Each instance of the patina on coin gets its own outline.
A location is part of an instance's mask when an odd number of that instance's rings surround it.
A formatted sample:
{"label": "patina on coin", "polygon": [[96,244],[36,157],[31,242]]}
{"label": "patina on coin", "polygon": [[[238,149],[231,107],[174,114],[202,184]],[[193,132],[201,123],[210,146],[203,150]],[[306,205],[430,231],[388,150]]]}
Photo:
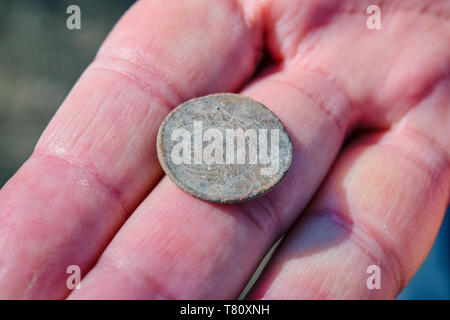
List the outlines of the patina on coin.
{"label": "patina on coin", "polygon": [[158,133],[157,142],[158,158],[165,173],[183,190],[200,199],[220,203],[232,203],[244,201],[263,195],[275,187],[285,175],[292,161],[292,147],[289,137],[277,116],[263,105],[250,98],[236,94],[224,93],[209,95],[184,102],[172,111],[162,123]]}

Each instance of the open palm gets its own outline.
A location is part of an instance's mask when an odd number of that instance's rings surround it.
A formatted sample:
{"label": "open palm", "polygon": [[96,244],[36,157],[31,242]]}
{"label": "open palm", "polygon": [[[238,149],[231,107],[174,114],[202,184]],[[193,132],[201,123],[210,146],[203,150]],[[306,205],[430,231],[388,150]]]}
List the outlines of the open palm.
{"label": "open palm", "polygon": [[[0,297],[5,298],[188,298],[237,298],[265,253],[287,231],[274,256],[250,293],[249,298],[289,299],[308,298],[394,298],[417,271],[431,247],[440,226],[450,195],[450,3],[446,1],[377,1],[307,0],[177,1],[156,0],[137,2],[120,20],[43,133],[31,157],[0,191]],[[164,176],[156,156],[156,134],[160,123],[173,107],[190,98],[209,93],[237,91],[265,104],[281,119],[292,139],[294,156],[290,172],[276,189],[265,196],[241,204],[223,205],[204,202],[183,192]],[[366,8],[373,3],[381,7],[382,29],[368,30]],[[79,266],[83,276],[81,288],[70,292],[66,284],[68,266]],[[381,288],[372,290],[367,286],[368,267],[375,265],[381,272]],[[264,56],[264,68],[252,79],[256,69]]]}

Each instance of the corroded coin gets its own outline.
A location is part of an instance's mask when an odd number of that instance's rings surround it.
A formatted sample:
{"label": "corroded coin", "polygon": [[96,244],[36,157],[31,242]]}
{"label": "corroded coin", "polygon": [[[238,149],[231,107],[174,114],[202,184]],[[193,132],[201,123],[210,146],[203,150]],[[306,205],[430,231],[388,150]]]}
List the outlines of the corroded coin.
{"label": "corroded coin", "polygon": [[162,123],[158,133],[157,144],[158,158],[165,172],[181,189],[198,198],[209,201],[221,203],[231,203],[244,201],[263,195],[275,187],[285,175],[292,161],[292,147],[289,137],[277,116],[266,107],[250,98],[236,94],[226,93],[222,94],[214,94],[190,100],[180,105],[171,112]]}

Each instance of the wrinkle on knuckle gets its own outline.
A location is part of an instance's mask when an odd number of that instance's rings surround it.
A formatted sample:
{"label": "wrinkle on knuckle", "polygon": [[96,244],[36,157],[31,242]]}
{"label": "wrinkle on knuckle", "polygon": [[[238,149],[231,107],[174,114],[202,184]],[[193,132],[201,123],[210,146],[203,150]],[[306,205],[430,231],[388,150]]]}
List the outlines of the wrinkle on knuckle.
{"label": "wrinkle on knuckle", "polygon": [[283,220],[280,212],[281,206],[277,205],[276,200],[271,197],[271,193],[260,198],[255,199],[250,201],[250,202],[239,204],[239,209],[246,218],[261,231],[265,234],[277,234],[281,228]]}
{"label": "wrinkle on knuckle", "polygon": [[40,161],[48,161],[50,162],[55,161],[63,163],[70,170],[76,170],[89,175],[97,184],[99,186],[116,201],[120,204],[122,210],[128,212],[129,210],[129,206],[124,199],[122,190],[119,188],[111,181],[105,176],[99,172],[99,170],[94,166],[84,163],[83,160],[71,157],[68,155],[59,154],[54,152],[50,149],[46,148],[36,148],[31,158]]}
{"label": "wrinkle on knuckle", "polygon": [[140,290],[142,290],[149,296],[159,299],[172,300],[177,298],[166,290],[163,284],[159,283],[159,281],[147,271],[143,271],[129,266],[128,262],[122,263],[116,258],[103,255],[96,267],[98,272],[102,272],[111,277],[120,277],[134,284]]}
{"label": "wrinkle on knuckle", "polygon": [[387,138],[381,140],[380,146],[388,149],[397,154],[409,163],[413,165],[433,181],[433,185],[442,191],[449,188],[450,168],[450,156],[447,150],[443,148],[439,141],[434,138],[429,136],[421,131],[405,125],[395,129],[391,132]]}
{"label": "wrinkle on knuckle", "polygon": [[142,90],[150,93],[155,98],[159,99],[163,104],[170,108],[174,107],[182,101],[186,94],[169,76],[169,75],[160,68],[158,68],[156,63],[151,63],[142,58],[142,53],[137,49],[130,46],[127,48],[121,48],[121,50],[109,52],[104,52],[100,51],[88,69],[93,70],[98,69],[112,72],[127,79],[135,84]]}
{"label": "wrinkle on knuckle", "polygon": [[326,210],[326,214],[321,214],[321,217],[326,219],[345,233],[349,243],[358,248],[362,254],[368,258],[371,263],[376,263],[384,272],[394,285],[395,290],[399,293],[406,284],[405,268],[400,257],[398,248],[393,243],[382,231],[366,222],[361,220],[356,221],[341,213],[335,210]]}

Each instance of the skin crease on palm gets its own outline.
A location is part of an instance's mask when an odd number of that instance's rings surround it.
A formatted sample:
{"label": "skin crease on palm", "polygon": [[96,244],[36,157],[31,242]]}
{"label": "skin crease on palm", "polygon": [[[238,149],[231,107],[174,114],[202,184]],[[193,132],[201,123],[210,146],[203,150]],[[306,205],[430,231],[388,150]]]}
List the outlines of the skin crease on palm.
{"label": "skin crease on palm", "polygon": [[[180,1],[139,1],[121,18],[47,127],[30,158],[0,191],[0,298],[140,299],[145,298],[236,298],[269,248],[286,232],[285,238],[247,298],[255,299],[358,298],[395,298],[422,264],[434,241],[450,198],[450,1],[346,1],[340,0]],[[268,106],[280,117],[292,139],[294,154],[292,166],[283,182],[266,196],[240,204],[222,205],[201,201],[181,191],[163,174],[156,157],[155,138],[160,123],[174,106],[194,96],[227,91],[241,92]],[[367,30],[365,9],[372,3],[381,6],[381,30]],[[68,265],[79,265],[83,275],[81,289],[70,292],[66,285]],[[381,290],[370,290],[366,287],[367,267],[375,264],[381,268]],[[264,51],[273,60],[252,80]]]}

